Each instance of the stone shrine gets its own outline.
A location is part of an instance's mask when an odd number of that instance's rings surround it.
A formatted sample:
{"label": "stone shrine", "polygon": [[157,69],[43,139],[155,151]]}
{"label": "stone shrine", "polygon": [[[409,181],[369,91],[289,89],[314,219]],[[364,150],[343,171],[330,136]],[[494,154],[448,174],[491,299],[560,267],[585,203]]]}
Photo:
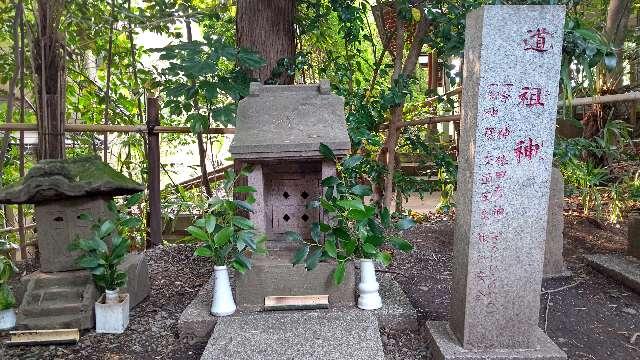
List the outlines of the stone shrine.
{"label": "stone shrine", "polygon": [[567,359],[565,355],[538,327],[543,262],[559,83],[565,7],[561,6],[527,6],[484,6],[469,13],[466,18],[464,73],[465,84],[462,97],[461,133],[458,180],[458,209],[455,228],[452,297],[448,322],[427,322],[435,359]]}
{"label": "stone shrine", "polygon": [[[21,280],[24,292],[18,314],[18,327],[39,329],[54,328],[72,328],[87,329],[93,327],[93,306],[98,295],[90,274],[75,263],[78,254],[67,250],[69,244],[78,238],[88,237],[91,232],[91,222],[81,219],[79,214],[86,213],[97,219],[106,219],[112,216],[107,207],[108,202],[115,196],[134,194],[145,190],[143,186],[116,171],[97,157],[88,156],[64,160],[44,160],[32,167],[21,182],[0,190],[0,203],[13,204],[34,204],[39,254],[40,271],[24,276]],[[130,254],[119,268],[128,274],[127,288],[121,290],[130,293],[132,308],[149,294],[149,281],[146,260],[142,254]]]}
{"label": "stone shrine", "polygon": [[320,144],[325,143],[338,157],[350,154],[350,143],[344,115],[344,98],[331,94],[329,82],[325,80],[316,85],[299,85],[271,86],[253,82],[250,87],[250,95],[239,103],[236,124],[236,134],[230,147],[230,151],[236,162],[236,169],[248,164],[254,169],[247,178],[247,184],[256,188],[254,210],[249,216],[259,230],[267,235],[269,255],[256,261],[252,270],[243,276],[236,277],[236,292],[239,305],[256,306],[264,305],[264,296],[330,294],[329,302],[333,304],[354,304],[354,280],[352,268],[347,273],[344,284],[338,287],[331,285],[332,264],[322,264],[312,272],[306,272],[302,266],[292,267],[290,262],[293,249],[301,244],[289,244],[282,235],[287,231],[296,231],[309,240],[311,225],[319,220],[322,215],[318,209],[307,209],[307,204],[322,193],[321,179],[336,174],[335,163],[324,159],[319,151]]}

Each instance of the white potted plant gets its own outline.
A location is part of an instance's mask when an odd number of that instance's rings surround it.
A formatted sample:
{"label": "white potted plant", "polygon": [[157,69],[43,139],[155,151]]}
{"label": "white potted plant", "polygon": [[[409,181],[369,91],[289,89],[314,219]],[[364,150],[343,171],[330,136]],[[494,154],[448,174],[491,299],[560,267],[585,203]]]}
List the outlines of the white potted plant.
{"label": "white potted plant", "polygon": [[[129,294],[120,292],[120,288],[126,285],[127,274],[119,270],[119,266],[125,259],[129,252],[130,240],[121,235],[125,230],[140,227],[141,219],[117,211],[115,204],[112,200],[109,204],[109,209],[114,215],[113,219],[103,221],[99,220],[94,222],[92,235],[87,239],[78,239],[70,245],[69,250],[74,251],[79,251],[81,255],[76,260],[79,265],[90,271],[97,287],[104,292],[95,304],[96,333],[123,333],[129,323],[129,309],[130,305]],[[139,202],[139,197],[135,195],[127,199],[127,204]],[[92,220],[91,216],[84,214],[79,215],[86,220]]]}
{"label": "white potted plant", "polygon": [[[334,259],[337,263],[333,276],[336,285],[343,282],[347,261],[358,260],[360,267],[360,274],[358,307],[367,310],[379,309],[382,305],[382,300],[379,294],[379,285],[376,278],[374,262],[377,261],[386,267],[392,262],[392,253],[386,249],[393,248],[407,252],[412,251],[412,245],[400,236],[390,234],[390,229],[403,230],[411,228],[414,224],[413,220],[407,217],[394,221],[388,209],[365,204],[364,197],[372,194],[371,186],[360,184],[357,178],[349,178],[346,174],[361,174],[356,167],[364,160],[360,154],[345,158],[338,166],[341,176],[331,176],[323,179],[321,184],[325,189],[319,199],[314,199],[308,206],[315,208],[321,208],[324,214],[323,221],[312,224],[311,239],[304,239],[298,234],[294,232],[287,233],[290,240],[302,241],[302,245],[296,252],[292,261],[294,265],[304,262],[307,270],[313,270],[321,259]],[[322,144],[319,151],[327,158],[335,161],[336,157],[326,145]]]}
{"label": "white potted plant", "polygon": [[[233,268],[242,274],[251,267],[250,253],[265,254],[264,244],[266,237],[255,230],[254,224],[248,219],[238,214],[239,210],[253,212],[252,205],[255,201],[252,194],[256,190],[249,186],[234,186],[239,177],[248,175],[247,169],[243,169],[237,177],[233,171],[226,172],[223,183],[224,197],[213,197],[208,203],[203,217],[198,219],[186,229],[189,233],[191,238],[203,244],[195,250],[195,255],[211,258],[214,268],[214,283],[211,308],[211,314],[215,316],[227,316],[232,314],[236,311],[236,307],[229,278],[229,267]],[[246,201],[232,199],[234,194],[246,194]]]}
{"label": "white potted plant", "polygon": [[16,301],[8,284],[9,280],[14,273],[18,272],[18,270],[9,258],[3,255],[0,255],[0,330],[8,330],[14,328],[16,323],[16,313],[15,311]]}

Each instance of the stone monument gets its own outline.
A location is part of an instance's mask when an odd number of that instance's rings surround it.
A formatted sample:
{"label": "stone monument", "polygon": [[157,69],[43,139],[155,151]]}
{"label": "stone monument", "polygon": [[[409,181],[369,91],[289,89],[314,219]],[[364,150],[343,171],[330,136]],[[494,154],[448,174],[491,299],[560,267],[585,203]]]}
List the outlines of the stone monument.
{"label": "stone monument", "polygon": [[[67,250],[70,243],[79,237],[88,237],[91,232],[91,223],[81,218],[79,214],[86,213],[97,219],[107,219],[113,215],[107,210],[107,203],[115,196],[133,194],[145,190],[143,186],[116,171],[97,157],[90,156],[64,160],[42,160],[32,168],[21,182],[0,190],[0,203],[15,204],[34,204],[39,254],[40,271],[24,276],[21,280],[25,291],[18,313],[18,326],[39,329],[73,327],[84,329],[93,327],[93,307],[97,294],[91,275],[75,263],[78,254]],[[120,267],[128,274],[127,288],[122,290],[129,293],[132,308],[149,294],[149,282],[147,264],[142,254],[130,254]]]}
{"label": "stone monument", "polygon": [[435,359],[566,359],[566,355],[538,328],[539,308],[555,126],[565,6],[528,6],[484,6],[469,13],[466,20],[464,74],[458,184],[458,209],[455,228],[452,297],[448,322],[427,322]]}
{"label": "stone monument", "polygon": [[564,182],[563,177],[559,169],[553,167],[551,175],[548,213],[545,246],[543,273],[543,278],[554,278],[570,276],[571,272],[566,268],[563,256],[564,234],[563,236],[564,224]]}
{"label": "stone monument", "polygon": [[311,225],[319,220],[322,214],[318,209],[308,209],[307,204],[321,194],[322,190],[320,183],[323,178],[336,174],[335,162],[324,159],[319,151],[320,144],[325,143],[338,156],[346,156],[351,150],[344,114],[344,99],[331,93],[328,80],[316,85],[301,85],[271,86],[253,82],[250,87],[250,96],[240,101],[236,123],[236,134],[229,150],[236,162],[236,168],[248,164],[254,169],[247,178],[247,184],[256,188],[254,210],[249,216],[259,230],[268,236],[269,256],[256,259],[253,269],[243,276],[236,277],[236,297],[240,306],[263,306],[265,296],[308,295],[329,294],[329,304],[354,304],[354,272],[349,270],[344,284],[338,287],[332,285],[333,264],[322,264],[312,272],[306,272],[302,266],[291,267],[292,250],[301,244],[290,244],[283,236],[288,231],[295,231],[310,240]]}

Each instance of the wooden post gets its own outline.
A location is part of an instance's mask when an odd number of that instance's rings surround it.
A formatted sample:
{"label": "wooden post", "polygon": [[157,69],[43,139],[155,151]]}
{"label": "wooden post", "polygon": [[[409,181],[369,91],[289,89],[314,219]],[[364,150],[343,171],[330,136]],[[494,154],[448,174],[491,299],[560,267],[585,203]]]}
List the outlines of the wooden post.
{"label": "wooden post", "polygon": [[160,191],[160,147],[159,134],[154,131],[154,128],[160,124],[159,112],[160,108],[159,103],[157,98],[149,97],[147,100],[147,122],[148,144],[148,180],[149,210],[148,225],[149,231],[147,241],[147,247],[161,245],[161,214]]}

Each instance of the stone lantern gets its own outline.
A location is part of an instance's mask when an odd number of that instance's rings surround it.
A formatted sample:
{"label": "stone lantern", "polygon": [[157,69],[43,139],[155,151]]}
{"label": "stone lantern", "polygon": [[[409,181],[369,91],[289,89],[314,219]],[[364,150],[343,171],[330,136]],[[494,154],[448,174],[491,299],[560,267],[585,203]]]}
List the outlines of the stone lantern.
{"label": "stone lantern", "polygon": [[[21,280],[24,290],[18,316],[18,326],[29,328],[50,328],[73,327],[84,329],[93,327],[93,306],[97,293],[90,274],[75,263],[78,254],[67,250],[70,243],[79,238],[87,238],[91,233],[91,222],[81,219],[80,214],[90,214],[93,218],[105,220],[113,216],[107,209],[107,205],[114,196],[131,195],[144,190],[144,186],[119,173],[96,157],[89,156],[63,160],[44,160],[35,165],[19,183],[0,190],[0,204],[34,204],[39,256],[40,271],[24,276]],[[132,307],[137,304],[149,294],[149,284],[147,264],[142,254],[130,254],[120,268],[128,274],[127,288],[122,290],[130,294]]]}
{"label": "stone lantern", "polygon": [[332,264],[322,264],[313,272],[305,272],[302,266],[292,267],[290,261],[293,248],[300,244],[290,244],[285,241],[283,234],[288,231],[296,231],[309,240],[311,225],[322,217],[319,209],[308,209],[306,204],[320,196],[322,189],[320,183],[323,178],[336,174],[335,162],[323,159],[319,149],[321,143],[328,145],[339,158],[350,153],[350,143],[344,116],[344,99],[331,93],[328,80],[315,85],[294,85],[274,86],[251,83],[250,95],[239,103],[236,124],[236,134],[230,147],[231,154],[236,162],[236,168],[248,164],[254,169],[247,178],[247,184],[256,188],[254,210],[249,216],[259,230],[267,234],[269,254],[265,259],[256,259],[252,272],[238,278],[236,285],[237,297],[240,304],[258,306],[263,304],[265,296],[330,294],[330,302],[338,304],[353,304],[353,273],[348,274],[346,284],[338,288],[331,286]]}

